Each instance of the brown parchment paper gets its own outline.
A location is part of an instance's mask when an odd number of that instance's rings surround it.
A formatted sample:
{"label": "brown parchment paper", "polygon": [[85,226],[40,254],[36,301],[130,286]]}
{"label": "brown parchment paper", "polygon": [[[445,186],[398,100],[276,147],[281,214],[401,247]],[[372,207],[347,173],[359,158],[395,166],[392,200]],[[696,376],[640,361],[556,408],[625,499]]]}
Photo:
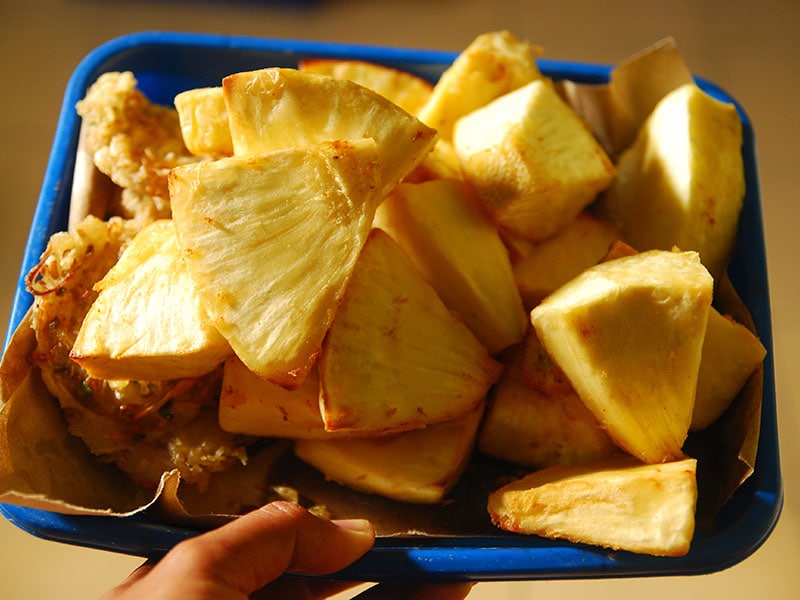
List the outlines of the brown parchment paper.
{"label": "brown parchment paper", "polygon": [[[125,516],[143,512],[155,521],[201,529],[212,527],[276,496],[274,490],[284,485],[296,490],[303,505],[324,507],[333,518],[361,517],[371,519],[380,536],[466,536],[507,535],[491,525],[486,508],[487,494],[500,485],[525,473],[524,469],[476,454],[460,481],[444,503],[434,506],[404,504],[377,496],[360,493],[331,482],[293,456],[290,442],[265,442],[254,447],[249,463],[213,477],[209,492],[202,494],[182,484],[176,471],[164,474],[157,489],[149,492],[138,489],[117,468],[100,463],[69,431],[58,405],[27,358],[35,343],[27,317],[12,337],[0,364],[0,502],[45,509],[62,513]],[[613,158],[634,139],[637,130],[660,98],[692,77],[672,39],[666,39],[616,65],[608,84],[593,85],[564,81],[557,84],[562,95],[584,119]],[[755,372],[725,415],[710,428],[690,435],[685,452],[698,458],[698,526],[712,532],[715,515],[735,491],[753,473],[760,425],[763,372]],[[102,217],[119,193],[109,181],[95,170],[85,154],[77,161],[70,219],[71,224],[89,213]],[[753,329],[752,319],[728,280],[718,285],[716,307]]]}
{"label": "brown parchment paper", "polygon": [[[760,433],[764,374],[762,365],[751,376],[726,412],[706,429],[690,435],[685,445],[685,452],[698,459],[698,504],[696,512],[697,529],[708,533],[713,532],[715,519],[719,511],[735,492],[754,472]],[[726,276],[715,291],[716,297],[715,304],[719,311],[730,316],[755,332],[755,328],[751,315]]]}
{"label": "brown parchment paper", "polygon": [[104,220],[108,218],[120,204],[121,190],[111,179],[95,167],[94,159],[87,147],[86,140],[87,132],[86,127],[82,125],[79,134],[79,140],[76,150],[75,164],[73,174],[70,208],[68,218],[68,230],[72,231],[76,225],[88,215],[93,215]]}
{"label": "brown parchment paper", "polygon": [[[0,415],[0,501],[67,513],[108,514],[126,514],[141,509],[151,501],[118,470],[99,463],[90,455],[81,441],[69,433],[60,408],[42,382],[37,369],[30,368],[19,380],[9,397],[3,397],[4,403]],[[3,362],[4,366],[9,364],[8,353]],[[14,365],[15,374],[20,370]],[[15,336],[14,341],[24,338]]]}
{"label": "brown parchment paper", "polygon": [[560,81],[557,88],[565,99],[587,123],[598,140],[612,159],[632,143],[640,127],[658,102],[667,94],[682,85],[693,81],[693,76],[673,38],[665,38],[615,65],[611,71],[608,84],[589,84],[571,81]]}

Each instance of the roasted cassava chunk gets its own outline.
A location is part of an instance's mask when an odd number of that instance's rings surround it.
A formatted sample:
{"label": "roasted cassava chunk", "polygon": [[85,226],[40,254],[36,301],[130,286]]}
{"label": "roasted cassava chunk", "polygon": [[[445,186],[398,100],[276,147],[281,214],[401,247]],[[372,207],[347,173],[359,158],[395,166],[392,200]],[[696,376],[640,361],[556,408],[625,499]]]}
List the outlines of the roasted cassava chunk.
{"label": "roasted cassava chunk", "polygon": [[373,229],[358,260],[338,313],[326,338],[320,359],[321,409],[326,428],[332,431],[338,430],[395,432],[423,427],[463,416],[482,403],[489,388],[498,378],[501,367],[466,326],[451,313],[414,266],[411,260],[391,237],[380,229]]}
{"label": "roasted cassava chunk", "polygon": [[483,403],[466,415],[423,428],[375,438],[360,438],[336,440],[311,439],[297,440],[294,451],[300,458],[319,469],[330,479],[364,492],[378,494],[400,501],[421,504],[433,504],[441,502],[458,481],[470,458],[483,410]]}
{"label": "roasted cassava chunk", "polygon": [[655,250],[601,263],[585,271],[549,296],[531,312],[531,320],[545,349],[567,376],[578,394],[618,445],[644,462],[655,463],[680,459],[691,421],[703,345],[712,296],[713,280],[695,252],[674,252]]}
{"label": "roasted cassava chunk", "polygon": [[190,378],[205,375],[220,365],[232,352],[227,342],[211,323],[201,305],[192,281],[186,270],[173,222],[165,219],[153,222],[142,229],[122,253],[118,261],[94,287],[99,294],[85,316],[70,354],[71,358],[80,364],[94,378],[156,381],[165,379]]}
{"label": "roasted cassava chunk", "polygon": [[216,158],[233,155],[233,150],[226,106],[222,86],[191,89],[176,95],[174,101],[180,123],[182,136],[188,150],[197,156],[207,156]]}
{"label": "roasted cassava chunk", "polygon": [[532,473],[493,492],[489,497],[488,509],[493,522],[501,528],[514,532],[594,544],[614,549],[663,556],[682,556],[688,552],[695,528],[695,508],[697,499],[696,460],[692,458],[655,465],[644,465],[629,457],[609,459],[579,466],[554,466]]}
{"label": "roasted cassava chunk", "polygon": [[376,196],[382,198],[424,159],[436,142],[437,132],[381,95],[349,80],[292,69],[270,68],[233,74],[223,79],[223,88],[235,156],[245,156],[276,150],[302,147],[340,140],[372,139],[375,143],[380,170]]}
{"label": "roasted cassava chunk", "polygon": [[620,230],[622,239],[641,251],[657,248],[668,250],[673,246],[699,252],[702,261],[717,281],[723,276],[733,249],[745,192],[744,168],[742,162],[742,126],[735,106],[715,99],[691,82],[671,92],[660,101],[640,130],[633,145],[622,154],[617,162],[619,174],[599,201],[598,212]]}
{"label": "roasted cassava chunk", "polygon": [[520,341],[527,327],[527,315],[515,283],[507,251],[494,224],[482,209],[468,186],[460,181],[440,179],[418,184],[402,184],[380,205],[376,214],[375,225],[390,234],[411,258],[418,269],[448,307],[460,317],[493,355]]}
{"label": "roasted cassava chunk", "polygon": [[175,225],[186,265],[208,315],[242,361],[263,378],[290,389],[301,385],[314,363],[372,223],[375,214],[376,146],[370,138],[275,151],[253,156],[237,156],[175,169],[170,176]]}

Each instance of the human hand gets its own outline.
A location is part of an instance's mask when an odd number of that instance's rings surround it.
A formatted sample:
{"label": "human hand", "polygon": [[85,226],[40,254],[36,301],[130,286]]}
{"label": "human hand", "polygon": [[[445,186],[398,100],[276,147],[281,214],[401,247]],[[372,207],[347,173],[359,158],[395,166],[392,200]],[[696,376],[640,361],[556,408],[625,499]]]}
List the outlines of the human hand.
{"label": "human hand", "polygon": [[[316,517],[297,504],[286,502],[274,502],[251,512],[219,528],[179,543],[157,563],[147,562],[104,596],[104,600],[131,600],[135,599],[160,600],[176,599],[187,600],[227,600],[257,598],[310,600],[324,598],[352,587],[355,583],[286,576],[287,572],[299,574],[322,575],[334,573],[354,562],[371,548],[375,538],[374,529],[368,521],[358,519],[331,521]],[[362,600],[419,599],[461,600],[466,597],[472,585],[467,583],[418,586],[376,585],[358,596]]]}

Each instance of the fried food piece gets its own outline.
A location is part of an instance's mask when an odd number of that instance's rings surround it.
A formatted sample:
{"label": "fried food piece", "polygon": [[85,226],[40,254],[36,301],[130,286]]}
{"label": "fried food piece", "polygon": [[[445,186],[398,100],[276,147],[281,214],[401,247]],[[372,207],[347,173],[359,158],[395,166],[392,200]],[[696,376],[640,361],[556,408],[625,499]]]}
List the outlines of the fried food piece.
{"label": "fried food piece", "polygon": [[297,389],[289,390],[268,381],[249,370],[238,357],[234,356],[224,362],[222,388],[220,396],[218,417],[220,425],[226,431],[272,438],[305,439],[329,439],[351,436],[351,432],[331,432],[325,430],[319,403],[320,384],[318,371],[315,366]]}
{"label": "fried food piece", "polygon": [[[523,343],[513,349],[507,365],[500,380],[493,390],[478,440],[478,447],[484,454],[529,467],[539,468],[560,464],[582,464],[610,457],[619,452],[608,435],[574,390],[555,364],[550,360],[537,338],[535,331],[530,328]],[[558,372],[563,380],[557,382]]]}
{"label": "fried food piece", "polygon": [[374,218],[377,200],[373,193],[379,177],[375,143],[371,138],[322,144],[318,147],[292,148],[249,157],[235,156],[173,170],[170,176],[175,225],[188,270],[208,316],[247,367],[267,380],[290,389],[298,388],[313,366]]}
{"label": "fried food piece", "polygon": [[441,75],[425,105],[420,109],[418,115],[421,121],[438,130],[442,139],[451,140],[453,128],[457,120],[499,97],[542,77],[537,64],[537,57],[541,51],[538,47],[518,38],[505,29],[479,34],[457,57],[449,68]]}
{"label": "fried food piece", "polygon": [[210,321],[201,303],[184,262],[173,222],[167,218],[153,222],[142,229],[127,247],[116,263],[94,287],[99,294],[84,318],[70,354],[93,378],[116,379],[155,380],[197,377],[211,372],[233,353],[230,346]]}
{"label": "fried food piece", "polygon": [[584,465],[570,466],[558,465],[534,472],[493,492],[489,497],[487,507],[492,520],[499,528],[518,533],[539,535],[552,539],[562,539],[657,556],[684,556],[689,550],[695,527],[695,508],[697,500],[696,460],[692,458],[652,465],[642,464],[629,457],[602,460]]}
{"label": "fried food piece", "polygon": [[582,211],[577,217],[565,225],[557,234],[541,242],[530,244],[513,264],[513,272],[516,284],[527,308],[531,309],[546,297],[585,269],[595,264],[605,255],[612,243],[620,237],[618,231],[608,223],[587,211]]}
{"label": "fried food piece", "polygon": [[353,272],[338,313],[327,335],[320,358],[319,370],[321,386],[320,406],[326,429],[330,431],[380,432],[391,433],[422,427],[464,416],[482,402],[490,386],[498,380],[502,367],[460,319],[451,312],[415,267],[413,261],[385,231],[376,228],[371,231]]}
{"label": "fried food piece", "polygon": [[299,70],[321,74],[343,79],[347,79],[372,90],[391,101],[412,115],[416,115],[429,99],[433,86],[430,82],[409,72],[403,71],[379,64],[358,60],[327,59],[318,58],[301,60],[298,66]]}
{"label": "fried food piece", "polygon": [[437,132],[383,96],[352,81],[288,68],[270,68],[229,75],[223,79],[223,88],[235,156],[247,156],[277,150],[305,147],[340,140],[355,140],[371,138],[375,141],[380,174],[376,196],[382,198],[406,176],[414,170],[430,152],[438,138]]}
{"label": "fried food piece", "polygon": [[494,224],[482,209],[466,184],[460,181],[439,179],[419,184],[400,184],[378,208],[375,224],[391,235],[412,259],[418,269],[448,307],[459,315],[492,355],[520,341],[525,334],[528,318],[514,280],[507,251]]}
{"label": "fried food piece", "polygon": [[701,430],[717,420],[728,408],[754,371],[761,367],[767,351],[758,337],[743,324],[728,316],[720,313],[712,307],[709,312],[708,322],[704,341],[691,427],[693,431]]}
{"label": "fried food piece", "polygon": [[199,88],[187,90],[176,95],[174,101],[180,122],[183,139],[188,149],[195,155],[216,158],[233,155],[233,148],[222,86]]}
{"label": "fried food piece", "polygon": [[580,214],[613,180],[616,173],[614,165],[577,115],[559,96],[547,79],[538,79],[499,98],[459,119],[454,125],[453,144],[466,180],[472,184],[503,230],[534,242],[542,241],[556,234]]}
{"label": "fried food piece", "polygon": [[597,213],[619,229],[623,240],[640,251],[658,248],[667,250],[674,246],[699,252],[702,262],[717,281],[722,279],[734,248],[746,187],[741,147],[743,142],[742,124],[735,105],[716,99],[693,83],[683,85],[670,93],[659,102],[641,129],[633,145],[621,154],[617,162],[618,176],[597,202]]}
{"label": "fried food piece", "polygon": [[185,481],[203,489],[210,474],[246,460],[245,438],[224,433],[217,424],[216,405],[221,379],[221,368],[203,377],[155,382],[92,379],[69,355],[83,318],[97,295],[92,287],[116,262],[120,254],[137,232],[137,224],[117,218],[105,222],[90,216],[78,224],[73,233],[58,233],[53,236],[39,263],[28,276],[27,285],[34,297],[32,324],[38,345],[30,358],[40,369],[44,383],[59,402],[73,434],[81,438],[91,452],[105,462],[113,462],[143,487],[154,488],[164,471],[178,469]]}
{"label": "fried food piece", "polygon": [[137,87],[137,81],[131,72],[110,72],[101,75],[77,104],[76,109],[86,128],[86,142],[97,168],[124,190],[124,200],[121,205],[125,210],[124,217],[150,219],[170,217],[170,206],[166,175],[173,167],[199,160],[188,151],[183,141],[178,115],[176,109],[152,103]]}
{"label": "fried food piece", "polygon": [[442,502],[461,478],[471,455],[484,407],[482,401],[475,409],[458,418],[442,422],[423,428],[375,438],[328,440],[314,439],[298,440],[293,448],[297,456],[323,473],[326,478],[360,491],[383,496],[403,502],[422,504],[434,504]]}
{"label": "fried food piece", "polygon": [[680,459],[692,417],[702,349],[712,297],[713,280],[695,252],[672,252],[655,250],[602,263],[587,270],[557,290],[531,311],[531,320],[546,351],[564,372],[580,397],[619,446],[644,462],[657,463]]}

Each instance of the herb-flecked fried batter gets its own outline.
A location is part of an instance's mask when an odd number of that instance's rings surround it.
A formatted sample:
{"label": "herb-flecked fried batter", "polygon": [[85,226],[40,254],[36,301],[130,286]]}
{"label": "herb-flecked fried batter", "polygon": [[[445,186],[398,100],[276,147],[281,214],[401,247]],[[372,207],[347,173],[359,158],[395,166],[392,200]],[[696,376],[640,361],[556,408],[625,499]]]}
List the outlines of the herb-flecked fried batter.
{"label": "herb-flecked fried batter", "polygon": [[172,167],[200,160],[188,151],[183,141],[177,111],[173,108],[152,103],[137,87],[137,81],[131,72],[109,72],[100,76],[76,107],[86,129],[86,143],[97,168],[123,189],[122,204],[126,217],[148,219],[167,218],[171,215],[166,175]]}
{"label": "herb-flecked fried batter", "polygon": [[222,432],[217,423],[217,400],[221,383],[221,368],[199,378],[152,382],[130,381],[109,381],[90,378],[80,366],[68,356],[85,315],[97,295],[93,287],[117,261],[119,255],[138,229],[136,223],[115,217],[106,222],[90,216],[83,220],[72,233],[60,232],[52,237],[39,263],[28,276],[27,285],[34,297],[32,321],[38,343],[31,359],[40,368],[44,382],[59,402],[73,434],[81,438],[92,453],[128,473],[141,487],[154,488],[164,471],[178,469],[184,481],[205,489],[211,473],[223,470],[238,462],[246,463],[247,455],[243,437]]}

